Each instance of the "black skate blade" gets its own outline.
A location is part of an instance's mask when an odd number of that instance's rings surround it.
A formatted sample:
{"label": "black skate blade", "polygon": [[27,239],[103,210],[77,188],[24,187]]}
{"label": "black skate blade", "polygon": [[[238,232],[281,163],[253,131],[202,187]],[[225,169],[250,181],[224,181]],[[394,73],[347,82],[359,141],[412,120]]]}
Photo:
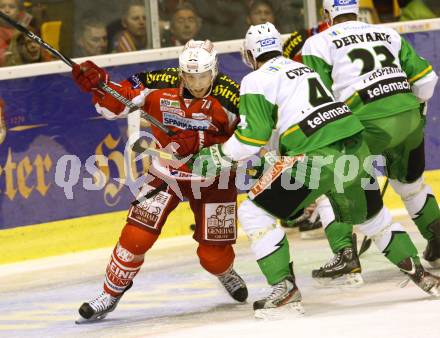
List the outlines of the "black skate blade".
{"label": "black skate blade", "polygon": [[335,278],[323,278],[313,277],[315,282],[315,287],[320,288],[356,288],[361,287],[364,283],[361,273],[351,273],[349,274],[345,274],[342,276]]}
{"label": "black skate blade", "polygon": [[91,324],[102,321],[102,320],[106,318],[107,314],[107,313],[104,314],[96,317],[92,317],[88,319],[85,318],[80,316],[76,321],[75,319],[75,324],[82,325],[87,324]]}
{"label": "black skate blade", "polygon": [[297,302],[292,302],[282,306],[276,308],[258,309],[254,311],[254,316],[257,320],[270,321],[283,320],[287,320],[304,317],[305,311],[303,307],[301,301]]}

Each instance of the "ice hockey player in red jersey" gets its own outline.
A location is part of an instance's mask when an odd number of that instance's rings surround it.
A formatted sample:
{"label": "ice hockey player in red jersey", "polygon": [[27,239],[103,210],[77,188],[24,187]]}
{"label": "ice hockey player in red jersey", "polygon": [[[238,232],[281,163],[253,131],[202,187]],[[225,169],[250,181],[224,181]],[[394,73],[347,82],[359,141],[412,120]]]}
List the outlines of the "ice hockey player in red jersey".
{"label": "ice hockey player in red jersey", "polygon": [[[141,199],[140,203],[133,203],[128,212],[127,222],[113,251],[106,270],[103,291],[98,297],[81,305],[79,322],[99,320],[115,309],[121,297],[131,286],[144,261],[144,255],[155,243],[168,216],[182,200],[178,196],[187,198],[195,217],[196,225],[193,237],[198,243],[197,255],[203,268],[217,277],[234,300],[244,302],[247,298],[248,292],[245,283],[233,268],[235,254],[232,246],[235,242],[237,233],[236,218],[236,197],[235,176],[230,174],[227,189],[218,189],[218,177],[209,185],[201,185],[198,194],[193,191],[191,183],[204,178],[194,176],[185,165],[171,168],[154,158],[140,196],[144,196],[150,192],[159,190],[151,197]],[[174,142],[176,155],[184,156],[196,153],[203,147],[226,141],[232,134],[238,121],[239,85],[227,76],[218,73],[217,54],[211,42],[190,40],[185,46],[179,57],[179,69],[171,68],[159,71],[138,73],[118,84],[110,82],[108,73],[89,60],[74,67],[72,73],[75,82],[84,90],[93,94],[93,101],[98,113],[109,119],[127,116],[130,110],[113,98],[97,88],[101,80],[161,122],[175,134],[171,137],[152,125],[151,130],[159,148],[166,148]],[[175,187],[171,188],[170,181]]]}

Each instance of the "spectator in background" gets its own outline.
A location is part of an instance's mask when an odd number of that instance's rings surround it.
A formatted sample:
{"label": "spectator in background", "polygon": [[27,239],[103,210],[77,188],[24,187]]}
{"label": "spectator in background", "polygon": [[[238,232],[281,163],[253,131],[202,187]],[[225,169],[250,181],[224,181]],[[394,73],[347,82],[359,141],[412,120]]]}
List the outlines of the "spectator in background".
{"label": "spectator in background", "polygon": [[[269,1],[264,1],[269,3],[273,13],[276,23],[277,27],[281,33],[289,33],[293,31],[305,28],[304,15],[305,17],[304,8],[304,0],[267,0]],[[257,0],[243,0],[250,9],[255,3],[260,2]],[[322,0],[316,2],[318,4],[322,3]]]}
{"label": "spectator in background", "polygon": [[127,9],[121,20],[123,30],[117,36],[114,43],[114,52],[127,52],[145,49],[147,48],[146,19],[143,1],[137,0],[128,1]]}
{"label": "spectator in background", "polygon": [[177,7],[178,6],[188,1],[186,0],[160,0],[158,1],[159,11],[160,22],[159,24],[161,33],[161,35],[164,30],[169,32],[171,18]]}
{"label": "spectator in background", "polygon": [[[52,60],[51,56],[36,42],[28,38],[25,34],[20,32],[16,32],[13,37],[10,43],[5,60],[5,66],[12,66],[26,64],[49,61]],[[28,27],[30,31],[34,32],[35,34],[39,35],[39,33],[36,29],[32,27]]]}
{"label": "spectator in background", "polygon": [[[21,0],[0,0],[0,11],[26,27],[29,25],[32,19],[32,16],[24,11]],[[11,41],[16,30],[2,20],[0,20],[0,66],[4,66],[7,50]]]}
{"label": "spectator in background", "polygon": [[175,11],[171,19],[170,25],[170,29],[168,33],[165,31],[162,37],[162,46],[178,46],[185,45],[186,42],[192,39],[196,39],[201,27],[201,18],[197,14],[193,6],[189,3],[184,3],[177,6]]}
{"label": "spectator in background", "polygon": [[96,19],[90,18],[92,19],[87,19],[82,22],[80,35],[76,43],[76,47],[74,53],[74,57],[79,57],[99,55],[106,54],[108,51],[108,36],[106,27],[104,23]]}
{"label": "spectator in background", "polygon": [[269,22],[275,25],[275,21],[274,10],[272,5],[269,1],[263,0],[257,0],[252,2],[249,8],[249,13],[247,17],[247,21],[248,25],[254,25],[263,24]]}
{"label": "spectator in background", "polygon": [[437,18],[440,17],[440,1],[438,0],[424,0],[424,2],[429,8],[437,17]]}
{"label": "spectator in background", "polygon": [[241,39],[246,31],[248,27],[246,20],[248,9],[244,1],[240,0],[189,0],[189,2],[193,4],[202,20],[201,39],[209,39],[213,41],[221,41],[233,39]]}
{"label": "spectator in background", "polygon": [[401,9],[401,15],[399,20],[402,21],[418,20],[425,19],[429,19],[436,18],[436,16],[431,10],[424,2],[423,0],[398,0],[399,5]]}
{"label": "spectator in background", "polygon": [[7,131],[6,122],[5,124],[4,106],[4,102],[0,97],[0,143],[1,145],[4,141],[6,137]]}

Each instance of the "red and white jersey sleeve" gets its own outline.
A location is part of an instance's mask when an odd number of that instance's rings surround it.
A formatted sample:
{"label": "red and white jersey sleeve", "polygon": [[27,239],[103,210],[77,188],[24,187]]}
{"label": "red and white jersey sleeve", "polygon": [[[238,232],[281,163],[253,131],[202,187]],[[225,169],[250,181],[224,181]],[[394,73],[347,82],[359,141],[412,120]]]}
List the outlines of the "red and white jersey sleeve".
{"label": "red and white jersey sleeve", "polygon": [[[153,89],[176,88],[179,86],[179,70],[176,68],[168,68],[165,69],[147,72],[142,72],[134,74],[125,80],[119,83],[110,82],[108,85],[123,96],[131,100],[139,106],[144,106],[145,98]],[[93,101],[98,112],[107,119],[114,119],[118,117],[125,117],[129,110],[121,103],[109,95],[107,94],[102,95],[98,93],[94,94]]]}
{"label": "red and white jersey sleeve", "polygon": [[[97,112],[105,118],[111,120],[118,118],[126,117],[129,112],[129,108],[108,94],[102,95],[96,92],[93,97],[93,101],[95,105]],[[113,89],[126,98],[131,100],[135,104],[140,107],[144,105],[146,96],[153,90],[141,86],[137,88],[133,88],[131,83],[126,79],[125,81],[118,83],[109,82],[108,85]]]}

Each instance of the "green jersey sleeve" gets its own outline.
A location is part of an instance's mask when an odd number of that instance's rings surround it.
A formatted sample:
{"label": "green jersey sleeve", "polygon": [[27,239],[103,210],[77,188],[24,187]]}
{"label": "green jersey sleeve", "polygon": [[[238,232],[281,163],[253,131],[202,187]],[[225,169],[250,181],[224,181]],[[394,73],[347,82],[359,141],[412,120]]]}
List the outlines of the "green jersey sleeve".
{"label": "green jersey sleeve", "polygon": [[332,89],[333,82],[331,72],[332,74],[332,66],[331,66],[324,61],[324,60],[317,56],[309,55],[303,55],[302,57],[303,63],[307,66],[311,68],[316,72],[318,73],[321,79],[325,85],[329,90],[333,90]]}
{"label": "green jersey sleeve", "polygon": [[321,79],[327,88],[331,91],[333,86],[332,71],[332,66],[330,61],[331,57],[330,57],[328,49],[323,48],[322,46],[327,46],[326,41],[323,40],[320,35],[316,35],[311,37],[307,39],[303,47],[302,54],[302,62],[311,68],[320,75]]}
{"label": "green jersey sleeve", "polygon": [[401,47],[399,55],[400,62],[403,69],[407,75],[408,79],[411,84],[424,77],[433,71],[432,65],[425,59],[419,56],[414,49],[406,39],[402,37],[401,40]]}
{"label": "green jersey sleeve", "polygon": [[276,123],[277,106],[274,104],[268,101],[264,95],[255,93],[248,93],[240,96],[240,104],[239,108],[240,116],[240,122],[235,133],[236,137],[243,143],[254,146],[264,146],[270,138],[273,129]]}
{"label": "green jersey sleeve", "polygon": [[277,120],[277,113],[278,109],[276,103],[276,85],[257,72],[252,72],[243,78],[240,89],[240,102],[239,106],[240,122],[235,133],[238,140],[244,144],[261,147],[267,143],[271,136],[273,128],[275,128]]}

